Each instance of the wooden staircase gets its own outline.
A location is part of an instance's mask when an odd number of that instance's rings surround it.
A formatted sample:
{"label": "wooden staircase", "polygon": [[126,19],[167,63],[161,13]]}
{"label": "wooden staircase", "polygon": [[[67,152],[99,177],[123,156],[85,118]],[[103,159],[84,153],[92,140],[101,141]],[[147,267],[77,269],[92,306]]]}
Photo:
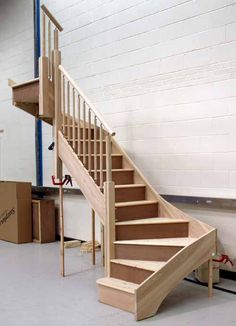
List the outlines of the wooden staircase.
{"label": "wooden staircase", "polygon": [[[182,279],[204,262],[209,261],[210,289],[211,295],[211,278],[212,264],[211,255],[215,252],[216,242],[216,229],[189,216],[167,202],[157,193],[117,142],[114,137],[114,133],[61,65],[58,47],[57,32],[54,33],[56,47],[51,54],[44,54],[41,59],[41,71],[39,79],[12,86],[14,105],[39,118],[54,125],[55,135],[55,176],[62,179],[62,162],[76,181],[91,206],[100,218],[105,228],[105,249],[106,277],[98,280],[99,301],[133,313],[137,321],[154,315],[165,298]],[[43,7],[43,23],[46,16],[55,25],[55,31],[60,30],[55,19]],[[55,72],[49,76],[50,69]]]}

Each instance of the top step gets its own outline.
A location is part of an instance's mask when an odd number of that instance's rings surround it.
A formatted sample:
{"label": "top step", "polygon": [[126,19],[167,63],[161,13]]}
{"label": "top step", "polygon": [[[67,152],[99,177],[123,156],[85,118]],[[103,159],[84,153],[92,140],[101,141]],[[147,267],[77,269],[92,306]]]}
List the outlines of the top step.
{"label": "top step", "polygon": [[13,104],[18,107],[27,112],[35,116],[38,116],[39,110],[38,112],[39,94],[39,78],[35,78],[26,82],[11,85],[13,94]]}
{"label": "top step", "polygon": [[34,78],[36,79],[29,80],[25,82],[16,84],[11,83],[10,86],[12,87],[12,91],[13,105],[38,118],[50,124],[52,124],[52,118],[41,116],[39,116],[39,78]]}

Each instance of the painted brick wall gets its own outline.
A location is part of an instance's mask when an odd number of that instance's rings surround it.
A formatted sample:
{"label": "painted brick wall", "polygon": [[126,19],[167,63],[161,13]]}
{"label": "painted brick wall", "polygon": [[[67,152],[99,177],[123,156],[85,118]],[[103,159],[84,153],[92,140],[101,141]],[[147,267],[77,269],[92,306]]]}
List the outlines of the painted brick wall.
{"label": "painted brick wall", "polygon": [[33,78],[34,66],[33,16],[33,1],[29,0],[9,0],[7,1],[1,1],[0,6],[0,129],[4,130],[4,134],[0,134],[1,140],[1,159],[1,179],[5,180],[28,181],[35,183],[35,160],[34,137],[34,118],[20,110],[15,108],[12,104],[12,98],[11,89],[8,85],[8,77],[18,82],[22,82]]}
{"label": "painted brick wall", "polygon": [[[117,137],[155,187],[160,193],[171,194],[230,197],[235,197],[236,193],[236,80],[236,58],[236,1],[232,0],[144,0],[93,0],[74,0],[60,1],[46,0],[45,4],[50,8],[64,27],[61,39],[63,64],[104,115],[106,119],[117,132]],[[45,182],[49,173],[45,172]],[[45,162],[47,169],[50,164]]]}

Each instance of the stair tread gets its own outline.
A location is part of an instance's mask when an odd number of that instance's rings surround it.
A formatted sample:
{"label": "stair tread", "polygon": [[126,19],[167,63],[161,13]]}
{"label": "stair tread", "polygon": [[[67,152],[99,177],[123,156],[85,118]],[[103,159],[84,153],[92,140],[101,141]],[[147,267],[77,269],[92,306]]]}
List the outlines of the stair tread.
{"label": "stair tread", "polygon": [[97,284],[113,288],[115,288],[115,289],[134,294],[135,290],[139,287],[139,285],[134,283],[125,281],[120,279],[110,277],[106,277],[96,280]]}
{"label": "stair tread", "polygon": [[128,188],[143,187],[147,187],[146,186],[145,184],[125,184],[123,185],[115,185],[116,190],[117,189]]}
{"label": "stair tread", "polygon": [[[123,168],[119,169],[112,169],[112,172],[116,172],[127,171],[135,171],[132,169],[126,168]],[[100,169],[97,169],[97,172],[100,172]],[[103,169],[103,172],[106,172],[106,169]],[[91,170],[91,172],[95,172],[95,170]]]}
{"label": "stair tread", "polygon": [[114,244],[135,245],[140,245],[159,246],[186,246],[192,244],[198,238],[181,237],[183,238],[171,238],[151,239],[144,239],[128,240],[124,240],[114,241]]}
{"label": "stair tread", "polygon": [[[72,141],[74,140],[70,138],[70,140],[66,135],[65,137],[67,141]],[[80,142],[83,142],[84,140],[85,139],[80,138]],[[91,139],[90,142],[95,142],[95,141],[94,139]],[[86,139],[85,140],[85,142],[88,142],[90,140]],[[100,142],[99,138],[98,140],[96,140],[96,142],[97,142],[101,143]],[[105,141],[107,140],[102,140],[103,143],[107,142]],[[77,137],[75,140],[76,141],[78,141]]]}
{"label": "stair tread", "polygon": [[155,204],[159,202],[155,200],[139,200],[141,201],[137,201],[121,202],[115,203],[115,207],[122,207],[131,206],[142,205]]}
{"label": "stair tread", "polygon": [[166,263],[167,262],[157,261],[147,261],[137,260],[119,259],[112,259],[111,262],[123,265],[134,267],[147,270],[153,271],[157,271],[161,269]]}
{"label": "stair tread", "polygon": [[[116,157],[121,157],[124,155],[120,154],[111,154],[111,156]],[[100,156],[100,153],[97,153],[96,156]],[[90,156],[90,154],[85,154],[85,156]],[[106,154],[101,155],[105,157],[106,157]],[[91,156],[95,156],[95,154],[91,154]],[[83,154],[80,155],[83,156]]]}
{"label": "stair tread", "polygon": [[187,220],[170,218],[164,217],[152,217],[154,218],[139,219],[135,220],[131,220],[119,222],[116,223],[116,225],[131,225],[148,224],[156,224],[169,223],[167,224],[176,223],[185,223],[189,222]]}
{"label": "stair tread", "polygon": [[33,79],[31,79],[24,82],[15,84],[10,87],[15,88],[23,86],[29,84],[31,84],[39,82],[39,77]]}

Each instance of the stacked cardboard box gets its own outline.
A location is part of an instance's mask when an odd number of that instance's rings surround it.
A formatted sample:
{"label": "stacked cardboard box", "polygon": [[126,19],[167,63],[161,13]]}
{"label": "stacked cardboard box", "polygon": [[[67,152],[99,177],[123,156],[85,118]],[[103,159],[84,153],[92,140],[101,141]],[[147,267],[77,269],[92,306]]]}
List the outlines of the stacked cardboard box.
{"label": "stacked cardboard box", "polygon": [[31,183],[21,182],[15,182],[1,181],[0,184],[0,239],[16,243],[23,243],[32,242],[32,223],[31,200]]}

